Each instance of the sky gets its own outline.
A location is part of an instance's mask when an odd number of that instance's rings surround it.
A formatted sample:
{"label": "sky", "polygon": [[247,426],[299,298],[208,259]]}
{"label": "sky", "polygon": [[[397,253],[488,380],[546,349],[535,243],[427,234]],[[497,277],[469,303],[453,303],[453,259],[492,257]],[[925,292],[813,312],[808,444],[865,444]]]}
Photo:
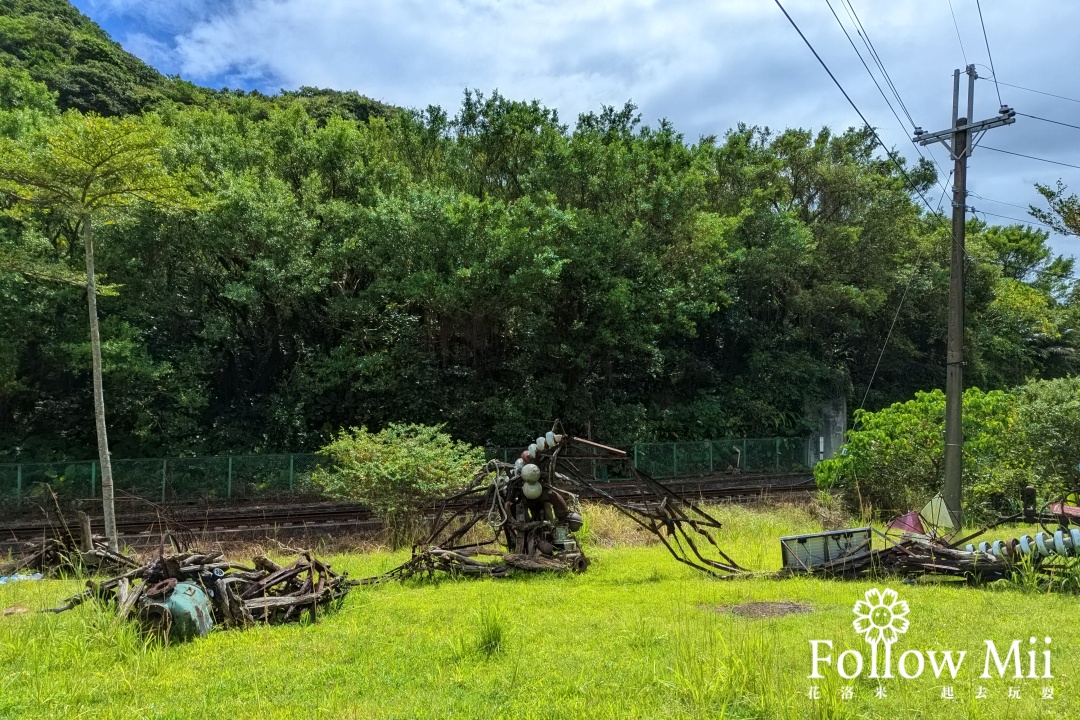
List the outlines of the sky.
{"label": "sky", "polygon": [[[579,113],[633,101],[649,125],[667,117],[690,143],[705,135],[720,135],[741,122],[776,129],[862,126],[862,121],[773,0],[363,0],[74,0],[74,4],[128,50],[159,70],[206,86],[257,89],[270,93],[307,85],[354,91],[395,106],[423,108],[433,104],[454,112],[466,87],[522,100],[538,99],[572,124]],[[1080,167],[1080,76],[1074,71],[1080,56],[1074,33],[1080,25],[1080,3],[1051,0],[781,0],[795,22],[885,144],[914,161],[919,152],[910,141],[913,124],[933,132],[951,125],[952,70],[976,64],[975,120],[995,117],[1001,101],[1021,113],[1076,126],[1071,127],[1018,115],[1015,124],[989,131],[970,157],[968,203],[988,222],[1030,221],[1028,204],[1044,205],[1033,184],[1063,182],[1080,194],[1080,169],[1008,155],[990,147]],[[942,145],[919,149],[943,168],[940,187],[925,197],[932,206],[951,207],[944,192],[952,165]],[[1056,252],[1080,256],[1080,238],[1051,236]],[[901,108],[863,43],[869,40],[906,109]],[[892,103],[896,118],[840,26],[841,21]]]}

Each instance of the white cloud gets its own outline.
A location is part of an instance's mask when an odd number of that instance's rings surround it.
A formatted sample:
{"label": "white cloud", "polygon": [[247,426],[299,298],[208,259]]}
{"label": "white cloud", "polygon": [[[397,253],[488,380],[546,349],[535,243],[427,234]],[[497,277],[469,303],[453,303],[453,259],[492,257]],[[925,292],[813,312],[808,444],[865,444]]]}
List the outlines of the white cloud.
{"label": "white cloud", "polygon": [[124,35],[120,40],[123,47],[129,52],[135,55],[150,65],[157,67],[170,66],[176,63],[175,51],[172,46],[161,40],[143,32],[132,32]]}
{"label": "white cloud", "polygon": [[[684,0],[678,3],[655,0],[320,0],[256,0],[216,2],[209,0],[77,0],[87,13],[125,22],[129,49],[198,83],[256,86],[266,90],[312,85],[354,90],[389,103],[411,107],[440,104],[453,113],[465,88],[496,89],[511,98],[540,99],[571,123],[579,112],[633,99],[649,123],[666,116],[692,141],[702,134],[719,134],[740,121],[780,128],[858,125],[858,118],[776,6],[767,0]],[[952,68],[965,64],[947,4],[936,0],[885,3],[851,0],[916,122],[931,131],[949,125]],[[991,1],[982,4],[998,73],[1004,81],[1080,98],[1080,79],[1070,72],[1079,54],[1073,33],[1080,19],[1080,5],[1045,0],[1005,4]],[[785,0],[786,7],[884,140],[914,158],[906,129],[892,115],[824,3],[807,0]],[[1080,189],[1080,172],[976,150],[970,181],[981,194],[1023,204],[1039,201],[1030,186],[1033,178],[1053,183],[1059,176]],[[1015,126],[990,132],[985,143],[1080,165],[1080,131],[1020,118]],[[1077,123],[1079,105],[1002,87],[1003,99],[1025,112]],[[989,64],[973,0],[953,0],[968,60]],[[992,83],[978,82],[976,117],[993,116],[998,106]],[[851,25],[840,0],[832,0],[840,16]]]}

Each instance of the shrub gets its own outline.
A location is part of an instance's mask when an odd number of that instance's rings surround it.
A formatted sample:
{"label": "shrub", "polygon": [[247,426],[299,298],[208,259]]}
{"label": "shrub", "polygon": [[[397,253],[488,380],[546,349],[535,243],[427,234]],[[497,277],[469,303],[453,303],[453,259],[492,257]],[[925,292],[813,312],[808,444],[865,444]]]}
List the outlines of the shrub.
{"label": "shrub", "polygon": [[1061,379],[1031,382],[1016,391],[1019,424],[1023,428],[1034,472],[1043,483],[1048,494],[1075,487],[1080,479],[1076,464],[1080,461],[1080,378],[1063,378]]}
{"label": "shrub", "polygon": [[[816,465],[815,476],[820,487],[842,487],[863,504],[886,514],[920,508],[941,489],[944,472],[944,392],[918,392],[913,400],[895,404],[876,412],[856,411],[855,430],[848,432],[848,441],[839,456]],[[1016,397],[1001,391],[984,392],[973,387],[964,392],[964,491],[965,507],[973,518],[992,516],[1007,500],[1018,499],[1022,487],[1034,481],[1024,432],[1019,422]]]}
{"label": "shrub", "polygon": [[370,433],[365,426],[344,431],[318,452],[332,461],[330,467],[318,469],[313,475],[313,482],[329,496],[363,502],[383,521],[388,531],[391,546],[398,549],[416,540],[423,523],[423,509],[437,499],[465,485],[484,460],[483,449],[455,441],[438,426],[391,424],[378,433]]}

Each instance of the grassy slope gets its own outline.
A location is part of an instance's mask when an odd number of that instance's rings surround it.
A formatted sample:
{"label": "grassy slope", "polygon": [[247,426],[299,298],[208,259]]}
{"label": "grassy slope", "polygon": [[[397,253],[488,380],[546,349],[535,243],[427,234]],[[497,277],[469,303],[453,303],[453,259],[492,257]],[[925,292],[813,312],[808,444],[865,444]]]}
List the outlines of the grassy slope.
{"label": "grassy slope", "polygon": [[[186,645],[163,648],[143,643],[130,625],[116,626],[108,612],[87,606],[65,614],[0,616],[0,717],[359,717],[506,717],[511,718],[680,717],[795,717],[993,718],[1075,717],[1080,710],[1076,666],[1080,661],[1073,597],[1032,597],[1009,591],[895,585],[911,605],[912,628],[895,648],[974,650],[955,686],[959,700],[941,701],[941,683],[929,675],[911,682],[887,681],[888,698],[874,699],[875,680],[857,683],[855,701],[836,700],[839,682],[821,683],[832,700],[808,701],[809,638],[835,639],[838,649],[867,647],[851,631],[851,607],[873,583],[836,583],[812,580],[717,582],[677,564],[659,547],[593,549],[594,565],[585,575],[527,577],[505,581],[449,581],[357,589],[339,610],[312,626],[261,627],[245,632],[222,632]],[[1007,683],[985,681],[992,699],[973,700],[984,638],[1006,641],[1053,634],[1056,701],[1040,702],[1041,681],[1021,681],[1022,700],[1005,700]],[[779,564],[776,536],[813,527],[802,514],[768,515],[733,508],[728,515],[727,546],[749,565]],[[709,606],[770,599],[803,601],[815,607],[811,614],[755,620],[710,611]],[[74,580],[0,586],[0,605],[47,606],[78,587]],[[376,573],[395,564],[399,556],[376,553],[335,557],[335,566],[356,576]],[[501,649],[489,654],[480,647],[502,629]]]}

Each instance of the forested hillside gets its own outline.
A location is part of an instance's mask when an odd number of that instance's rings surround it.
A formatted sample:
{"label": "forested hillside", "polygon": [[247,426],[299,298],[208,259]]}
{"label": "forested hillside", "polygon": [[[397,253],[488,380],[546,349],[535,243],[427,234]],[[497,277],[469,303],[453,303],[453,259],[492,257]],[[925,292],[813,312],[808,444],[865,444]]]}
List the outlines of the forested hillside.
{"label": "forested hillside", "polygon": [[357,93],[308,88],[268,98],[257,93],[202,88],[177,77],[166,77],[126,51],[96,24],[83,15],[66,0],[0,0],[0,66],[26,70],[33,79],[44,84],[57,95],[56,101],[59,108],[94,112],[108,116],[151,110],[171,101],[194,105],[234,108],[250,95],[270,106],[282,106],[295,103],[303,104],[313,116],[325,118],[332,114],[359,120],[396,110]]}
{"label": "forested hillside", "polygon": [[[451,433],[474,442],[517,444],[555,417],[610,441],[804,433],[815,404],[844,393],[858,405],[874,375],[866,406],[875,408],[943,384],[949,229],[943,218],[921,211],[909,186],[864,131],[734,129],[719,138],[686,139],[667,123],[643,125],[632,107],[599,109],[569,125],[544,105],[470,92],[455,110],[395,111],[355,94],[308,90],[273,97],[207,91],[158,75],[123,52],[65,2],[0,0],[0,130],[11,143],[43,142],[60,108],[126,115],[151,109],[166,129],[165,161],[198,203],[180,211],[141,203],[97,229],[97,268],[108,288],[100,298],[110,439],[115,456],[313,449],[341,426],[401,422],[446,423]],[[11,207],[0,225],[0,458],[91,457],[94,445],[85,290],[69,280],[84,264],[74,226],[49,212]],[[1071,260],[1053,257],[1041,232],[970,223],[968,383],[990,390],[1072,370],[1077,320]],[[62,53],[31,28],[44,14],[54,7]],[[929,196],[939,196],[932,169],[919,165],[907,174]]]}

